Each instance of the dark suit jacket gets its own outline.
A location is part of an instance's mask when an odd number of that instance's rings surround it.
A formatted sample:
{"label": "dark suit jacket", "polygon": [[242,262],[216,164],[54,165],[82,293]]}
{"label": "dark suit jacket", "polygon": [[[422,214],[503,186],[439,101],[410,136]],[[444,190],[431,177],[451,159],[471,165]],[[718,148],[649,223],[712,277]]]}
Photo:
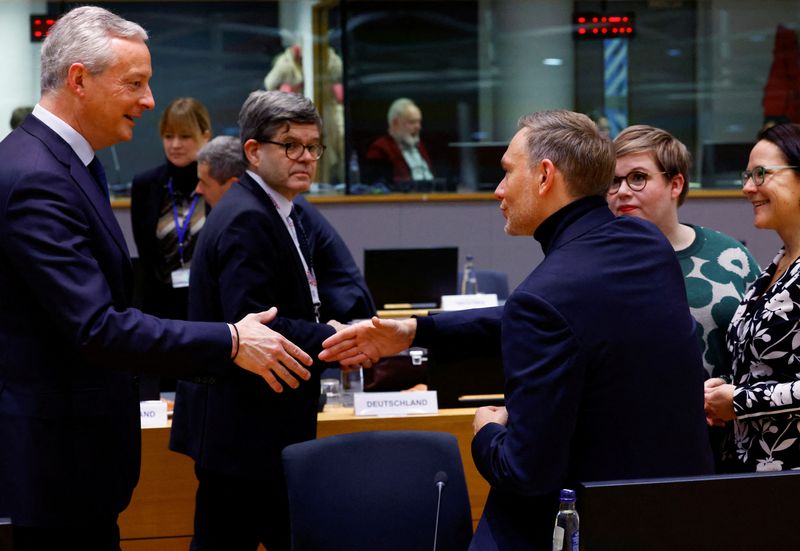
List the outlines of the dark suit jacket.
{"label": "dark suit jacket", "polygon": [[[487,424],[476,435],[471,446],[476,466],[492,487],[472,545],[476,549],[550,549],[559,489],[574,488],[581,481],[710,474],[713,468],[703,409],[703,371],[680,268],[672,248],[655,226],[632,217],[614,218],[601,198],[584,198],[564,208],[542,224],[545,258],[510,296],[499,319],[509,425]],[[421,340],[439,337],[450,343],[449,334],[476,324],[478,334],[485,335],[497,318],[496,311],[489,310],[436,316],[422,330]],[[476,342],[491,346],[490,339],[480,339]]]}
{"label": "dark suit jacket", "polygon": [[302,196],[298,196],[293,202],[310,241],[314,263],[314,268],[318,281],[321,304],[321,321],[337,320],[344,323],[356,319],[368,319],[376,313],[376,308],[363,276],[346,245],[335,229],[319,211]]}
{"label": "dark suit jacket", "polygon": [[[245,174],[224,196],[209,214],[194,255],[190,283],[190,320],[237,320],[246,312],[262,311],[276,305],[279,316],[270,325],[315,358],[321,349],[321,342],[335,331],[331,326],[314,322],[314,311],[306,275],[291,237],[270,198],[249,175]],[[225,475],[266,480],[282,480],[280,452],[286,445],[315,438],[316,416],[319,393],[319,374],[324,364],[318,364],[312,371],[312,378],[295,390],[287,389],[281,394],[275,393],[262,381],[246,372],[233,372],[209,385],[179,381],[170,444],[171,449],[192,456],[199,466]]]}
{"label": "dark suit jacket", "polygon": [[138,398],[132,372],[150,370],[178,375],[207,370],[221,373],[227,368],[231,344],[229,329],[225,325],[164,321],[128,308],[132,289],[132,272],[126,244],[106,196],[70,146],[35,117],[30,116],[0,144],[0,372],[0,516],[10,516],[16,524],[31,526],[57,526],[76,522],[109,521],[126,507],[139,476],[140,443]]}
{"label": "dark suit jacket", "polygon": [[[365,183],[370,184],[378,182],[388,183],[399,182],[406,182],[412,180],[410,169],[395,139],[391,135],[387,134],[376,139],[370,146],[367,152],[364,167]],[[423,142],[419,141],[417,147],[421,155],[431,169],[432,166],[431,159]]]}

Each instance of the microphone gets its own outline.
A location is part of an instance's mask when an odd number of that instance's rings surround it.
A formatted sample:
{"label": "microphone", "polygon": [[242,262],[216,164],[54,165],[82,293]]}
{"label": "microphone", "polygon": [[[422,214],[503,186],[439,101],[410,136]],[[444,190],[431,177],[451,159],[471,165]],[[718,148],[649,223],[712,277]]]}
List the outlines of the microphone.
{"label": "microphone", "polygon": [[436,551],[437,545],[438,529],[442,491],[448,480],[448,477],[446,473],[442,471],[438,471],[434,477],[434,483],[438,490],[438,495],[436,512],[434,537],[433,544],[433,551]]}

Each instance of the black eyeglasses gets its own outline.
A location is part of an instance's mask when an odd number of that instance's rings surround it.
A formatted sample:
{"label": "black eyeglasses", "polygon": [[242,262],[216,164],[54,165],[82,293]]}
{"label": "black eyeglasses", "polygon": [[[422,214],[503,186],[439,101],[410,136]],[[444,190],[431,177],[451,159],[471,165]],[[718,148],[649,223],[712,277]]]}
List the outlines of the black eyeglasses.
{"label": "black eyeglasses", "polygon": [[629,188],[633,191],[638,192],[644,189],[648,181],[653,175],[670,174],[667,172],[659,172],[650,174],[640,171],[633,171],[624,176],[614,176],[610,185],[607,193],[611,195],[616,194],[619,190],[623,181],[625,181]]}
{"label": "black eyeglasses", "polygon": [[314,144],[304,145],[298,142],[279,142],[268,140],[264,140],[260,142],[277,145],[283,147],[285,151],[286,157],[292,160],[299,160],[302,156],[304,151],[307,150],[316,161],[321,158],[327,146],[320,144]]}
{"label": "black eyeglasses", "polygon": [[785,169],[797,169],[797,166],[779,165],[781,166],[759,166],[755,167],[751,170],[746,170],[741,173],[742,185],[744,187],[746,186],[748,179],[752,179],[755,186],[759,186],[763,184],[767,175]]}

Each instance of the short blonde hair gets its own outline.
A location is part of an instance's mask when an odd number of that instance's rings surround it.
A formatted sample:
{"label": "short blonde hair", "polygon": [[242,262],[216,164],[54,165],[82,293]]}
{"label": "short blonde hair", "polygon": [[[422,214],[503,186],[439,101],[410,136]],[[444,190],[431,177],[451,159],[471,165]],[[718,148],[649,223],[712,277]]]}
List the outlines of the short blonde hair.
{"label": "short blonde hair", "polygon": [[691,156],[685,145],[667,131],[647,125],[633,125],[624,130],[613,140],[616,158],[618,158],[632,154],[649,153],[658,166],[659,170],[665,172],[669,178],[679,174],[683,176],[684,184],[678,199],[678,206],[683,205],[689,189],[689,171],[691,164]]}
{"label": "short blonde hair", "polygon": [[598,196],[605,196],[614,174],[615,160],[610,139],[600,133],[595,123],[587,115],[565,110],[552,110],[532,113],[524,116],[519,120],[519,129],[529,129],[528,144],[529,163],[534,164],[546,158],[551,160],[564,176],[568,190],[573,197]]}

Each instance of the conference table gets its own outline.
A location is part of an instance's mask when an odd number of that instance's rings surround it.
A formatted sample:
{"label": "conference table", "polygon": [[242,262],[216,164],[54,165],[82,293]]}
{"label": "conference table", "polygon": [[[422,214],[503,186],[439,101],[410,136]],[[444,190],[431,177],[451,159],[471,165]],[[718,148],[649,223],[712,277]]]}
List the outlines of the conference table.
{"label": "conference table", "polygon": [[[168,450],[169,427],[142,429],[142,457],[141,476],[130,505],[119,518],[123,551],[184,551],[188,548],[193,530],[194,497],[197,485],[193,470],[193,461],[184,455]],[[462,456],[472,511],[473,527],[477,525],[488,494],[489,485],[479,474],[471,458],[472,420],[476,408],[441,409],[437,414],[390,417],[355,417],[352,408],[337,407],[318,414],[318,438],[353,432],[395,430],[418,430],[447,432],[456,436]]]}

